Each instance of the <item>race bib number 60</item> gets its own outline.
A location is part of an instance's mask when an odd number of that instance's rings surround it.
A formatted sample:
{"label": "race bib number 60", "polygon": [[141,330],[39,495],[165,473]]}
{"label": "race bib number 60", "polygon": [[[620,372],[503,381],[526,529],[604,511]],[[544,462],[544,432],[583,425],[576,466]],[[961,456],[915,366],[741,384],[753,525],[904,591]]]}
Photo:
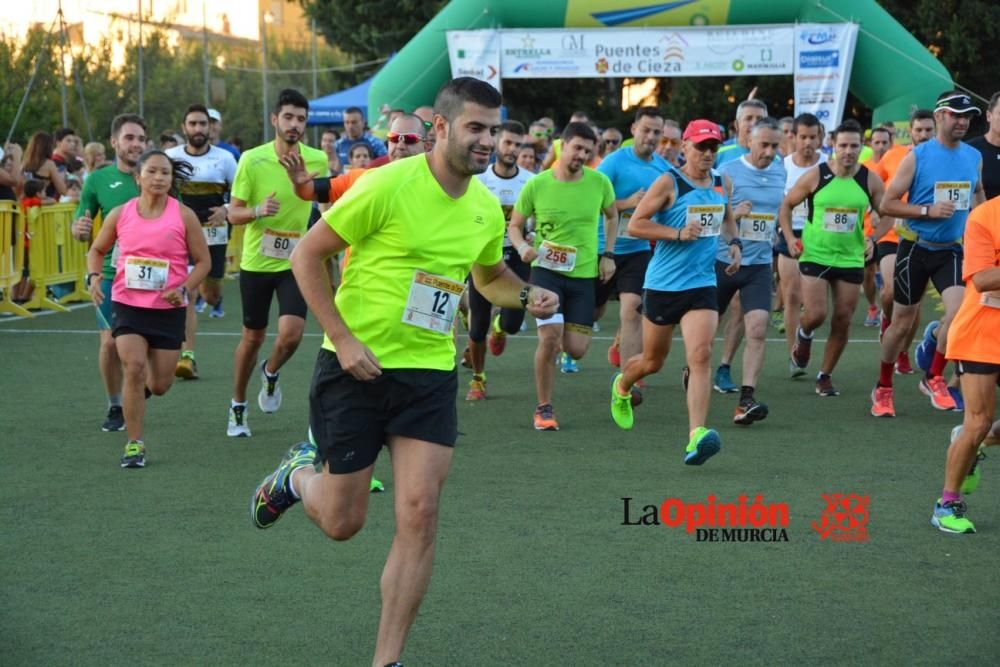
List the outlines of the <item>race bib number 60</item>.
{"label": "race bib number 60", "polygon": [[969,210],[971,195],[971,182],[967,181],[960,182],[935,182],[934,189],[934,203],[949,202],[955,204],[955,211],[962,211]]}
{"label": "race bib number 60", "polygon": [[406,324],[445,334],[450,335],[460,300],[465,288],[464,284],[453,281],[447,278],[416,270],[414,275],[402,320]]}
{"label": "race bib number 60", "polygon": [[125,262],[125,279],[126,287],[130,289],[161,291],[165,288],[169,271],[169,261],[135,256],[127,256]]}
{"label": "race bib number 60", "polygon": [[724,205],[710,205],[688,206],[686,210],[686,225],[696,224],[700,226],[699,237],[706,237],[719,236],[724,214]]}
{"label": "race bib number 60", "polygon": [[266,229],[263,234],[259,250],[262,255],[276,259],[289,259],[291,253],[301,236],[301,232]]}

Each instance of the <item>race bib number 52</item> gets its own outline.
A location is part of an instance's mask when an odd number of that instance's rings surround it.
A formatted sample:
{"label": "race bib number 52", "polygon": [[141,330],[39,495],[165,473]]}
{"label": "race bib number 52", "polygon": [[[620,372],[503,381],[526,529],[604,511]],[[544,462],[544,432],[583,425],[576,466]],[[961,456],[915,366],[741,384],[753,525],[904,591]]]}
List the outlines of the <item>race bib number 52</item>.
{"label": "race bib number 52", "polygon": [[460,300],[465,288],[464,284],[453,281],[447,278],[416,270],[414,275],[402,320],[406,324],[445,334],[450,335]]}
{"label": "race bib number 52", "polygon": [[699,237],[706,237],[719,236],[724,215],[724,205],[710,205],[688,206],[686,212],[686,225],[696,224],[700,226]]}

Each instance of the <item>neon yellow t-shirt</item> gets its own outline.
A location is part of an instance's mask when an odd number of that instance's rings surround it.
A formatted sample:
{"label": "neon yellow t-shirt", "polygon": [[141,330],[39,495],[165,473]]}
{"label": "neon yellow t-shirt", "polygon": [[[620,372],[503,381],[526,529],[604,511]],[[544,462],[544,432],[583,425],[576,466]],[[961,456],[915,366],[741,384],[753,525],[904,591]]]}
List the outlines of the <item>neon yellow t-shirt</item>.
{"label": "neon yellow t-shirt", "polygon": [[[243,200],[251,208],[262,202],[273,192],[281,207],[278,214],[246,224],[240,268],[249,271],[274,273],[290,269],[288,256],[297,241],[306,231],[313,203],[299,199],[285,169],[279,164],[273,141],[244,152],[239,161],[231,190],[231,196]],[[299,143],[299,148],[308,172],[318,172],[322,175],[329,174],[325,152]]]}
{"label": "neon yellow t-shirt", "polygon": [[[455,350],[451,326],[464,285],[473,263],[491,266],[501,262],[505,220],[499,201],[477,178],[471,178],[466,194],[455,200],[445,193],[431,172],[424,154],[396,161],[368,172],[323,216],[326,223],[352,247],[334,302],[352,334],[373,352],[383,368],[404,368],[448,371],[455,367]],[[322,347],[335,352],[335,346],[326,336]]]}
{"label": "neon yellow t-shirt", "polygon": [[[598,225],[602,223],[602,211],[616,201],[613,186],[605,174],[583,166],[583,175],[578,181],[557,181],[553,170],[547,170],[530,179],[522,189],[515,206],[516,210],[526,217],[535,216],[535,246],[540,255],[531,265],[558,271],[563,275],[574,278],[592,278],[598,275],[597,249],[598,245]],[[546,266],[546,255],[552,253],[552,246],[575,249],[572,259],[568,261],[569,251],[556,249],[556,263]]]}

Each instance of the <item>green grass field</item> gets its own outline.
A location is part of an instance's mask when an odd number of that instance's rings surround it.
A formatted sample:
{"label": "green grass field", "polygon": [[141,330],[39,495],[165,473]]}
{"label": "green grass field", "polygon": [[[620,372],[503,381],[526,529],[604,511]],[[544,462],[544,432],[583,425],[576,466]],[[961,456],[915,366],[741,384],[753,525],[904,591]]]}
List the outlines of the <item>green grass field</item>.
{"label": "green grass field", "polygon": [[[408,665],[996,664],[1000,652],[1000,577],[994,564],[1000,545],[1000,450],[987,461],[980,490],[967,498],[979,535],[949,536],[930,527],[929,516],[942,484],[945,445],[960,415],[936,412],[917,390],[917,376],[897,378],[896,420],[875,420],[868,415],[870,390],[878,369],[875,330],[862,328],[860,308],[851,343],[834,378],[843,395],[819,399],[809,381],[787,381],[783,346],[773,328],[758,396],[772,407],[770,418],[747,429],[730,424],[735,397],[712,394],[711,422],[723,436],[723,452],[700,468],[681,465],[687,427],[679,375],[683,348],[678,342],[665,369],[652,379],[633,432],[618,432],[607,412],[611,370],[604,359],[615,317],[607,317],[579,374],[557,377],[555,408],[563,430],[539,434],[531,428],[533,330],[510,341],[504,357],[488,359],[490,400],[459,405],[461,437],[444,499],[434,577],[402,659]],[[225,437],[232,359],[240,324],[237,288],[229,282],[224,320],[202,319],[197,351],[202,380],[176,384],[165,397],[150,400],[147,418],[148,467],[141,471],[118,468],[125,433],[101,433],[105,402],[98,374],[92,309],[16,321],[0,317],[2,494],[4,535],[0,543],[2,658],[3,665],[369,665],[379,609],[378,580],[393,531],[391,473],[385,456],[375,470],[391,490],[373,498],[366,528],[348,543],[332,543],[295,508],[269,532],[252,528],[247,511],[252,490],[290,445],[306,435],[308,384],[319,339],[314,321],[298,355],[281,372],[285,403],[278,414],[263,416],[251,400],[251,440]],[[731,503],[741,494],[789,504],[788,543],[699,543],[682,528],[623,526],[622,496],[641,506],[673,497],[696,503],[710,494]],[[825,509],[824,492],[870,495],[868,543],[823,542],[812,526]]]}

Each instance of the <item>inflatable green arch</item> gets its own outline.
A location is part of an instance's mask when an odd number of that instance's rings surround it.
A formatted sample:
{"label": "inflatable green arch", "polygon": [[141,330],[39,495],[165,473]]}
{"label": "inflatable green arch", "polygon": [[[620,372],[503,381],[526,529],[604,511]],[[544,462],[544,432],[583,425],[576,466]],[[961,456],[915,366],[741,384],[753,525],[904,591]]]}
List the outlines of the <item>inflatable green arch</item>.
{"label": "inflatable green arch", "polygon": [[[834,8],[827,8],[818,0],[684,0],[657,3],[650,0],[452,0],[376,75],[369,90],[368,109],[379,109],[383,104],[408,108],[430,103],[438,87],[451,76],[445,31],[499,28],[543,28],[656,27],[690,25],[727,25],[786,24],[798,22],[840,23],[851,21],[861,24],[849,90],[874,111],[874,122],[906,120],[913,105],[931,107],[939,92],[954,87],[950,74],[912,35],[873,0],[836,0]],[[868,34],[878,35],[880,42]]]}

